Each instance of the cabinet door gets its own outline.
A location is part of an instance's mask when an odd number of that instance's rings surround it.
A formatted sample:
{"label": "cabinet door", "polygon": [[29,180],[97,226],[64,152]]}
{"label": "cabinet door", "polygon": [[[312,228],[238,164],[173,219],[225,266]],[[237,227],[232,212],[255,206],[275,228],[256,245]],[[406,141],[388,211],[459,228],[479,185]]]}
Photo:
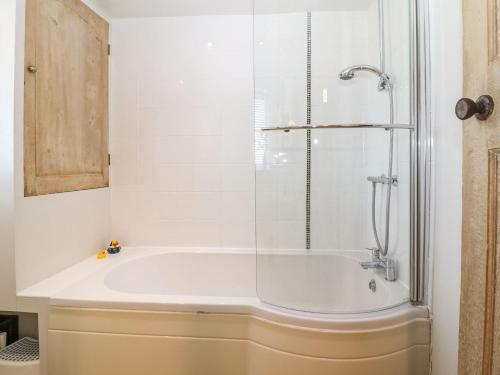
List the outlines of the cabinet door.
{"label": "cabinet door", "polygon": [[109,24],[78,0],[26,0],[25,93],[24,154],[25,196],[29,196],[105,187],[109,186],[108,171],[108,42]]}

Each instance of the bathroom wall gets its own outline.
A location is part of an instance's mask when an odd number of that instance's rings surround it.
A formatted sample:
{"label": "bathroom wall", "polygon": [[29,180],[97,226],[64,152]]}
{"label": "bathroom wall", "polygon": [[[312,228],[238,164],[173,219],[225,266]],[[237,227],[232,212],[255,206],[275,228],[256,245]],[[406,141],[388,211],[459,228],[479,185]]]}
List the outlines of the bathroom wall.
{"label": "bathroom wall", "polygon": [[112,234],[126,245],[163,246],[252,247],[254,234],[253,211],[253,152],[252,16],[209,16],[175,17],[113,20],[111,31],[111,170]]}
{"label": "bathroom wall", "polygon": [[25,0],[18,0],[16,20],[16,52],[15,97],[14,167],[15,183],[15,254],[17,290],[21,290],[97,252],[99,248],[105,246],[110,237],[110,212],[109,189],[99,189],[25,198],[23,192],[23,125],[24,37]]}
{"label": "bathroom wall", "polygon": [[431,35],[430,42],[432,86],[431,91],[433,138],[434,147],[432,168],[434,177],[433,196],[433,211],[434,215],[432,225],[433,234],[431,248],[433,256],[430,263],[434,265],[432,272],[431,306],[433,323],[432,332],[432,361],[433,375],[457,374],[458,355],[461,263],[462,151],[462,124],[454,115],[455,102],[462,96],[462,12],[460,2],[449,0],[440,1],[430,0],[430,19]]}
{"label": "bathroom wall", "polygon": [[[131,245],[252,247],[254,234],[253,168],[252,25],[250,16],[204,16],[113,20],[112,25],[111,141],[112,165],[111,170],[113,235]],[[334,112],[339,121],[377,120],[377,113],[386,123],[387,101],[386,93],[377,93],[375,77],[363,77],[357,84],[339,82],[336,74],[344,67],[361,61],[378,65],[378,43],[368,43],[375,20],[376,9],[372,4],[370,11],[314,13],[313,82],[321,82],[323,86],[313,87],[313,117],[315,122],[326,120]],[[255,65],[257,84],[257,103],[264,102],[266,125],[292,121],[305,122],[305,13],[260,15],[256,18]],[[295,169],[295,174],[286,181],[296,193],[283,198],[278,226],[266,226],[260,234],[266,236],[266,230],[280,233],[286,247],[299,248],[303,246],[303,207],[297,197],[303,196],[303,169],[289,158],[282,171]],[[359,237],[359,225],[351,225],[357,221],[367,222],[366,199],[360,206],[352,190],[355,185],[347,183],[340,187],[345,214],[356,207],[359,215],[350,215],[351,221],[343,223],[343,247],[362,248],[370,242]],[[320,239],[319,233],[331,233],[328,222],[319,218],[315,234],[318,246],[331,247],[333,243]],[[356,140],[359,135],[346,134],[351,139],[352,149],[364,145]],[[323,89],[329,90],[330,100],[323,104]],[[364,183],[358,185],[366,198],[368,186]],[[347,151],[342,154],[356,159],[360,154]],[[316,198],[317,211],[322,211],[322,199]],[[345,215],[336,210],[336,218],[341,222]],[[326,143],[313,145],[318,149],[331,142],[325,138]],[[355,100],[363,106],[346,105]],[[278,82],[272,74],[279,72]],[[343,167],[344,171],[357,169]],[[350,204],[344,199],[351,196]],[[338,38],[339,33],[347,37]]]}
{"label": "bathroom wall", "polygon": [[0,107],[0,227],[0,310],[14,310],[16,305],[15,296],[15,276],[14,272],[15,266],[14,241],[14,159],[13,155],[14,143],[14,79],[15,57],[15,40],[16,0],[3,0],[0,4],[0,49],[2,57],[0,61]]}
{"label": "bathroom wall", "polygon": [[[114,19],[111,28],[111,168],[112,234],[129,245],[155,246],[254,247],[254,156],[257,164],[258,236],[265,248],[304,248],[305,133],[261,134],[260,127],[289,123],[305,123],[306,13],[257,14],[255,25],[256,133],[253,132],[252,17],[245,15]],[[366,180],[367,175],[387,173],[388,133],[383,130],[316,132],[313,142],[314,172],[313,187],[313,248],[318,249],[361,249],[374,245],[370,222],[371,186]],[[338,71],[359,62],[379,66],[377,1],[370,1],[357,9],[313,12],[312,118],[314,123],[343,122],[388,122],[388,93],[377,91],[377,78],[364,74],[354,81],[345,82],[338,79]],[[409,234],[404,215],[408,216],[408,133],[403,131],[398,133],[395,173],[401,174],[402,186],[394,194],[391,248],[401,260],[401,279],[407,280]],[[408,65],[406,24],[395,21],[404,15],[405,6],[387,16],[387,35],[395,36],[390,47],[399,48],[395,54],[388,50],[388,67],[395,70],[398,105],[397,120],[408,122]],[[383,199],[379,199],[379,223],[383,222]],[[394,68],[403,61],[406,68]]]}

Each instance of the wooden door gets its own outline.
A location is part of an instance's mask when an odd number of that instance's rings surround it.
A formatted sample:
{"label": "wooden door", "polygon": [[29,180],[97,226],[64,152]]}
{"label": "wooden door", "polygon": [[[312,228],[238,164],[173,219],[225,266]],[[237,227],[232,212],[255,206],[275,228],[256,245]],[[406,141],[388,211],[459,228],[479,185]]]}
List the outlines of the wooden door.
{"label": "wooden door", "polygon": [[29,196],[103,187],[108,185],[108,24],[79,0],[26,0],[25,90],[24,167],[25,177],[25,195]]}
{"label": "wooden door", "polygon": [[[496,108],[490,117],[482,121],[473,116],[463,123],[463,190],[462,267],[460,328],[459,373],[465,375],[483,374],[481,375],[500,374],[500,290],[498,238],[500,173],[500,109]],[[490,95],[496,103],[500,105],[500,0],[463,0],[464,34],[464,96],[475,99],[484,94]],[[468,111],[481,110],[462,101],[462,114]]]}

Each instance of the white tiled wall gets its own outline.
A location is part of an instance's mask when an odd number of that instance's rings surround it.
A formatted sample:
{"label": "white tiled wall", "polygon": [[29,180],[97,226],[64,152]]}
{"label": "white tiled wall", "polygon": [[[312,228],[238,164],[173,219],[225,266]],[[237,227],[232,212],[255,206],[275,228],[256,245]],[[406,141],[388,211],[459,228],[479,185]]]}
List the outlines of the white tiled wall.
{"label": "white tiled wall", "polygon": [[[303,248],[305,240],[305,132],[262,134],[259,127],[306,122],[306,12],[249,16],[204,16],[114,20],[112,24],[111,89],[111,187],[113,236],[131,245],[176,246],[253,247],[256,224],[259,248]],[[371,185],[365,177],[387,173],[388,132],[380,130],[313,131],[312,228],[312,246],[316,249],[361,249],[375,245],[371,231]],[[379,65],[377,2],[373,0],[365,10],[312,12],[312,123],[389,122],[388,92],[377,92],[377,77],[365,73],[350,81],[340,81],[337,74],[345,67],[356,64]],[[394,79],[398,122],[408,122],[408,68],[406,6],[386,5],[387,71]],[[401,186],[394,189],[392,215],[391,252],[401,260],[402,279],[407,280],[408,228],[408,132],[397,131],[394,173],[401,177]],[[385,194],[381,190],[377,199],[379,230],[383,234]],[[257,185],[257,221],[255,225],[254,202],[255,181]],[[253,80],[255,76],[255,133],[253,106]],[[257,165],[257,178],[254,182],[254,157]],[[252,41],[252,21],[255,33]]]}
{"label": "white tiled wall", "polygon": [[112,219],[113,235],[129,245],[175,246],[252,247],[254,238],[253,189],[254,184],[253,145],[252,21],[251,16],[199,16],[183,17],[116,20],[112,22],[111,132],[111,153]]}

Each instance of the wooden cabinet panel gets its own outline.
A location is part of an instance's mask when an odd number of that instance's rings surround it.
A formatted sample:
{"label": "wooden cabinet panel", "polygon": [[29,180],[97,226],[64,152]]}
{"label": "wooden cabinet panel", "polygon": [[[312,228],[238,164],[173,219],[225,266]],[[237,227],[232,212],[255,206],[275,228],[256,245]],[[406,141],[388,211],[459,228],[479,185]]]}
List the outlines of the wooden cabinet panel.
{"label": "wooden cabinet panel", "polygon": [[499,239],[500,218],[499,213],[500,187],[500,112],[497,107],[500,102],[500,0],[463,0],[464,32],[464,97],[477,99],[480,95],[489,94],[494,100],[497,106],[491,116],[483,121],[474,117],[463,123],[463,168],[462,253],[460,329],[459,375],[496,375],[500,373],[500,264]]}
{"label": "wooden cabinet panel", "polygon": [[25,119],[24,137],[25,195],[29,196],[104,187],[108,186],[108,35],[109,25],[79,0],[27,0],[26,28]]}

